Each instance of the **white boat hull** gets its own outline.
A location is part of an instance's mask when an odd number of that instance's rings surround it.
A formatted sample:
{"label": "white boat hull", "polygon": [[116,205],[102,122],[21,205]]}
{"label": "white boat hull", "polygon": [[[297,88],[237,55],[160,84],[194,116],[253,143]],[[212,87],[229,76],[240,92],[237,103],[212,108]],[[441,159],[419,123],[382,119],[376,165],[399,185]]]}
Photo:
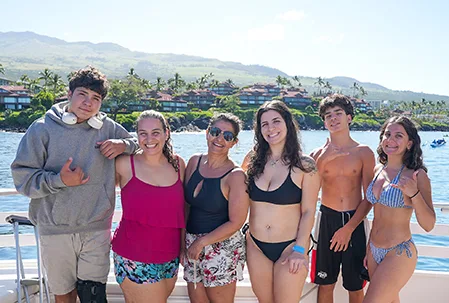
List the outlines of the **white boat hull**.
{"label": "white boat hull", "polygon": [[[449,302],[449,273],[443,272],[436,272],[416,270],[414,274],[410,280],[400,293],[400,298],[402,303],[420,303],[424,302],[441,303],[445,303]],[[0,303],[17,303],[15,277],[15,261],[0,261]],[[236,293],[236,297],[234,302],[240,303],[258,302],[252,290],[247,271],[245,269],[244,280],[239,282]],[[168,301],[170,303],[174,303],[189,302],[187,291],[187,286],[182,277],[182,267],[181,267],[176,285],[174,290]],[[124,302],[124,298],[121,290],[115,279],[113,272],[113,268],[111,267],[107,288],[108,302],[112,303],[117,302]],[[303,296],[302,303],[316,303],[317,297],[317,285],[306,283],[303,292]],[[347,292],[342,288],[340,279],[334,293],[334,302],[348,302]],[[38,271],[34,260],[25,260],[26,274],[31,276]],[[36,287],[30,288],[30,293],[37,294],[38,288]],[[33,295],[31,302],[39,302],[38,295]]]}

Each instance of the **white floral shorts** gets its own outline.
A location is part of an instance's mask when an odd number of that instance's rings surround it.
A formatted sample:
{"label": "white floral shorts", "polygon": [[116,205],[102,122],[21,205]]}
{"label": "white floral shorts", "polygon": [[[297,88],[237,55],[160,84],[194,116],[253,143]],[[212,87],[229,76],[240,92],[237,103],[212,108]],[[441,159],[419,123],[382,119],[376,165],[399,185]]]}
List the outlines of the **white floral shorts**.
{"label": "white floral shorts", "polygon": [[[198,260],[186,260],[184,265],[184,280],[193,283],[202,283],[206,287],[224,286],[238,280],[243,280],[243,272],[246,254],[244,238],[240,231],[238,231],[228,239],[206,246],[201,253]],[[207,234],[194,234],[186,233],[186,248],[188,249],[195,240]]]}

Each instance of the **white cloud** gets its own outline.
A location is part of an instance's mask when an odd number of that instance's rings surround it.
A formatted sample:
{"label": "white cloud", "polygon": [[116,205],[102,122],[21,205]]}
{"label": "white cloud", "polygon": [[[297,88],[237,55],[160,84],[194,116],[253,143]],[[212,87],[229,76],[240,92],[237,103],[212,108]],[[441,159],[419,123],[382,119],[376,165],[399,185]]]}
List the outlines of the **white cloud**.
{"label": "white cloud", "polygon": [[340,33],[340,34],[336,36],[332,36],[324,35],[319,37],[315,39],[315,42],[322,43],[338,44],[341,43],[344,39],[345,35],[342,33]]}
{"label": "white cloud", "polygon": [[285,12],[276,16],[277,19],[280,19],[286,21],[301,21],[305,16],[305,15],[304,11],[291,10],[286,12]]}
{"label": "white cloud", "polygon": [[249,29],[247,33],[247,39],[251,41],[279,41],[284,40],[285,36],[285,29],[283,25],[279,24],[268,24],[261,27]]}

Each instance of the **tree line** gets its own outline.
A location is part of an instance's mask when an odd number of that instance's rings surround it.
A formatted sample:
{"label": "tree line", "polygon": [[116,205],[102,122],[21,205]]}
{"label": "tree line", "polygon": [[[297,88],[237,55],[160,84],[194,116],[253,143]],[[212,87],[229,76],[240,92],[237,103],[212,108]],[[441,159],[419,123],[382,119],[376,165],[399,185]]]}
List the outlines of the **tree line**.
{"label": "tree line", "polygon": [[[154,81],[150,81],[138,75],[133,67],[123,79],[110,79],[110,92],[103,105],[110,109],[110,116],[115,120],[123,120],[127,125],[131,125],[135,115],[121,114],[126,112],[129,104],[139,104],[149,91],[168,91],[174,98],[186,91],[197,89],[212,88],[219,86],[220,81],[216,80],[213,73],[207,73],[192,81],[185,81],[178,72],[166,80],[158,76]],[[14,121],[14,125],[18,127],[27,127],[35,119],[44,114],[46,110],[50,108],[57,98],[67,94],[67,84],[73,73],[68,74],[66,79],[46,68],[38,74],[37,78],[33,79],[24,73],[14,84],[23,86],[31,91],[33,95],[29,108],[18,112],[8,110],[3,113],[3,124]],[[391,102],[377,110],[365,114],[358,112],[355,127],[366,128],[375,128],[395,111],[409,111],[425,123],[432,124],[432,118],[428,115],[443,115],[448,113],[446,101],[432,101],[423,99],[419,101],[405,102]],[[312,94],[312,104],[301,110],[296,108],[295,112],[297,119],[306,127],[318,129],[321,122],[316,113],[316,108],[321,97],[331,93],[342,93],[333,88],[331,84],[322,77],[318,77],[314,84],[316,89]],[[218,96],[215,103],[209,111],[204,111],[206,116],[210,116],[213,111],[217,110],[240,113],[244,121],[248,122],[255,109],[241,108],[239,99],[237,95]],[[297,89],[303,87],[300,76],[294,76],[290,78],[279,75],[275,78],[276,85],[281,89]],[[359,83],[354,82],[351,88],[353,97],[366,96],[367,92]],[[160,109],[160,105],[156,99],[148,98],[150,102],[143,102],[156,110]],[[191,118],[194,116],[184,113],[166,113],[170,117],[178,116]],[[234,86],[236,91],[239,89],[231,79],[226,79],[225,83]],[[189,104],[189,111],[202,111]],[[5,74],[5,69],[0,63],[0,74]]]}

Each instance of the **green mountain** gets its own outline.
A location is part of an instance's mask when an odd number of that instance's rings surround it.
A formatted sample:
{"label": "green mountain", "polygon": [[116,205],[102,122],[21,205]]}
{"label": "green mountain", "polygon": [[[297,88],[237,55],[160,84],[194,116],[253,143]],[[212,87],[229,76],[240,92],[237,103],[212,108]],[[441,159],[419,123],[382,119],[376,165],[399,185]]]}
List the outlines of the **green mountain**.
{"label": "green mountain", "polygon": [[[187,81],[195,80],[205,74],[213,73],[218,80],[232,79],[237,85],[241,86],[259,82],[274,83],[277,76],[291,77],[285,73],[277,69],[259,65],[246,65],[235,62],[227,62],[214,59],[192,56],[172,54],[155,54],[131,51],[117,44],[111,43],[69,42],[55,38],[41,35],[31,32],[0,32],[0,62],[5,69],[6,77],[15,80],[24,74],[32,77],[37,77],[39,72],[47,68],[64,77],[71,71],[90,64],[97,67],[111,78],[119,78],[124,77],[132,67],[138,75],[152,81],[159,77],[166,79],[170,78],[177,72]],[[335,90],[352,95],[352,86],[355,81],[362,86],[368,93],[365,99],[382,99],[411,101],[424,99],[429,100],[442,100],[449,101],[449,96],[444,96],[406,91],[394,91],[377,84],[360,82],[355,79],[344,77],[335,77],[324,80],[329,82]],[[316,78],[301,76],[301,81],[304,87],[310,92],[317,91]]]}

